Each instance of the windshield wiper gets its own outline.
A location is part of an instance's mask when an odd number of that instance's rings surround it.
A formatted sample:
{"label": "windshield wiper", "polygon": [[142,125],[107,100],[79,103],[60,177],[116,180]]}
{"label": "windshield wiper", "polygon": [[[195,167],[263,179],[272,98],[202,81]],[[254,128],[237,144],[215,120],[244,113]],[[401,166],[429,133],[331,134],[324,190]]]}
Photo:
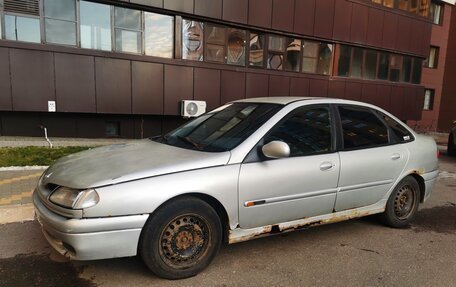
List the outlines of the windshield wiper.
{"label": "windshield wiper", "polygon": [[200,150],[202,149],[202,146],[199,144],[195,142],[191,139],[189,137],[177,136],[178,139],[185,142],[186,143],[190,144],[191,145],[197,149]]}

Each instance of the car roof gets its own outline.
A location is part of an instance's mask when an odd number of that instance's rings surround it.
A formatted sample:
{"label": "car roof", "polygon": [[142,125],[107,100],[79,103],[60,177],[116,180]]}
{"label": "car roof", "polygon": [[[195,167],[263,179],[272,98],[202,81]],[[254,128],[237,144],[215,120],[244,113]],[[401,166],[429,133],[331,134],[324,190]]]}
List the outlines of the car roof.
{"label": "car roof", "polygon": [[285,105],[295,102],[299,101],[312,100],[318,99],[322,99],[324,98],[314,97],[260,97],[256,98],[250,98],[239,100],[234,101],[231,103],[267,103]]}

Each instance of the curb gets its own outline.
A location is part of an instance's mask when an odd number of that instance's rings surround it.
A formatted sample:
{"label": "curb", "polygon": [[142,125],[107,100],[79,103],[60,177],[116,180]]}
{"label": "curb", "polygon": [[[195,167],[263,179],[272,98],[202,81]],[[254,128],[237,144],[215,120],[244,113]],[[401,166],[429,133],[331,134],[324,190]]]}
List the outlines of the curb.
{"label": "curb", "polygon": [[48,166],[12,166],[8,167],[0,167],[0,171],[27,171],[40,170],[44,170],[48,168]]}

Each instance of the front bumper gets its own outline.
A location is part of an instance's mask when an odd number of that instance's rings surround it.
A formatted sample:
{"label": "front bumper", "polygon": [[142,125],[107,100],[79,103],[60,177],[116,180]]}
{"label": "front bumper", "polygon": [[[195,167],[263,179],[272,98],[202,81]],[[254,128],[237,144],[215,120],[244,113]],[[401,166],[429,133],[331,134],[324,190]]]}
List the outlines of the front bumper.
{"label": "front bumper", "polygon": [[127,216],[96,218],[76,219],[68,218],[55,214],[43,205],[36,191],[33,193],[33,200],[36,216],[42,227],[43,232],[50,245],[61,254],[71,259],[78,260],[92,260],[131,256],[137,255],[137,248],[141,231],[149,215],[148,214]]}
{"label": "front bumper", "polygon": [[439,170],[435,170],[428,173],[423,174],[422,176],[425,182],[425,191],[424,202],[429,198],[432,192],[434,186],[439,174]]}

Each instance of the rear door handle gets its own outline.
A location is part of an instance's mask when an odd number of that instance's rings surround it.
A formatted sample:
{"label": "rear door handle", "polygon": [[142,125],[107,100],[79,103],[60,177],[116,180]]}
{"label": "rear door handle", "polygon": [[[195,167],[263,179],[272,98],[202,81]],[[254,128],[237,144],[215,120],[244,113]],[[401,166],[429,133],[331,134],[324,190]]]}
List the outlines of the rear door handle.
{"label": "rear door handle", "polygon": [[331,162],[323,162],[320,166],[320,170],[323,171],[325,171],[331,169],[335,166],[335,164]]}
{"label": "rear door handle", "polygon": [[401,155],[397,153],[396,153],[392,155],[391,158],[393,160],[397,160],[401,158]]}

